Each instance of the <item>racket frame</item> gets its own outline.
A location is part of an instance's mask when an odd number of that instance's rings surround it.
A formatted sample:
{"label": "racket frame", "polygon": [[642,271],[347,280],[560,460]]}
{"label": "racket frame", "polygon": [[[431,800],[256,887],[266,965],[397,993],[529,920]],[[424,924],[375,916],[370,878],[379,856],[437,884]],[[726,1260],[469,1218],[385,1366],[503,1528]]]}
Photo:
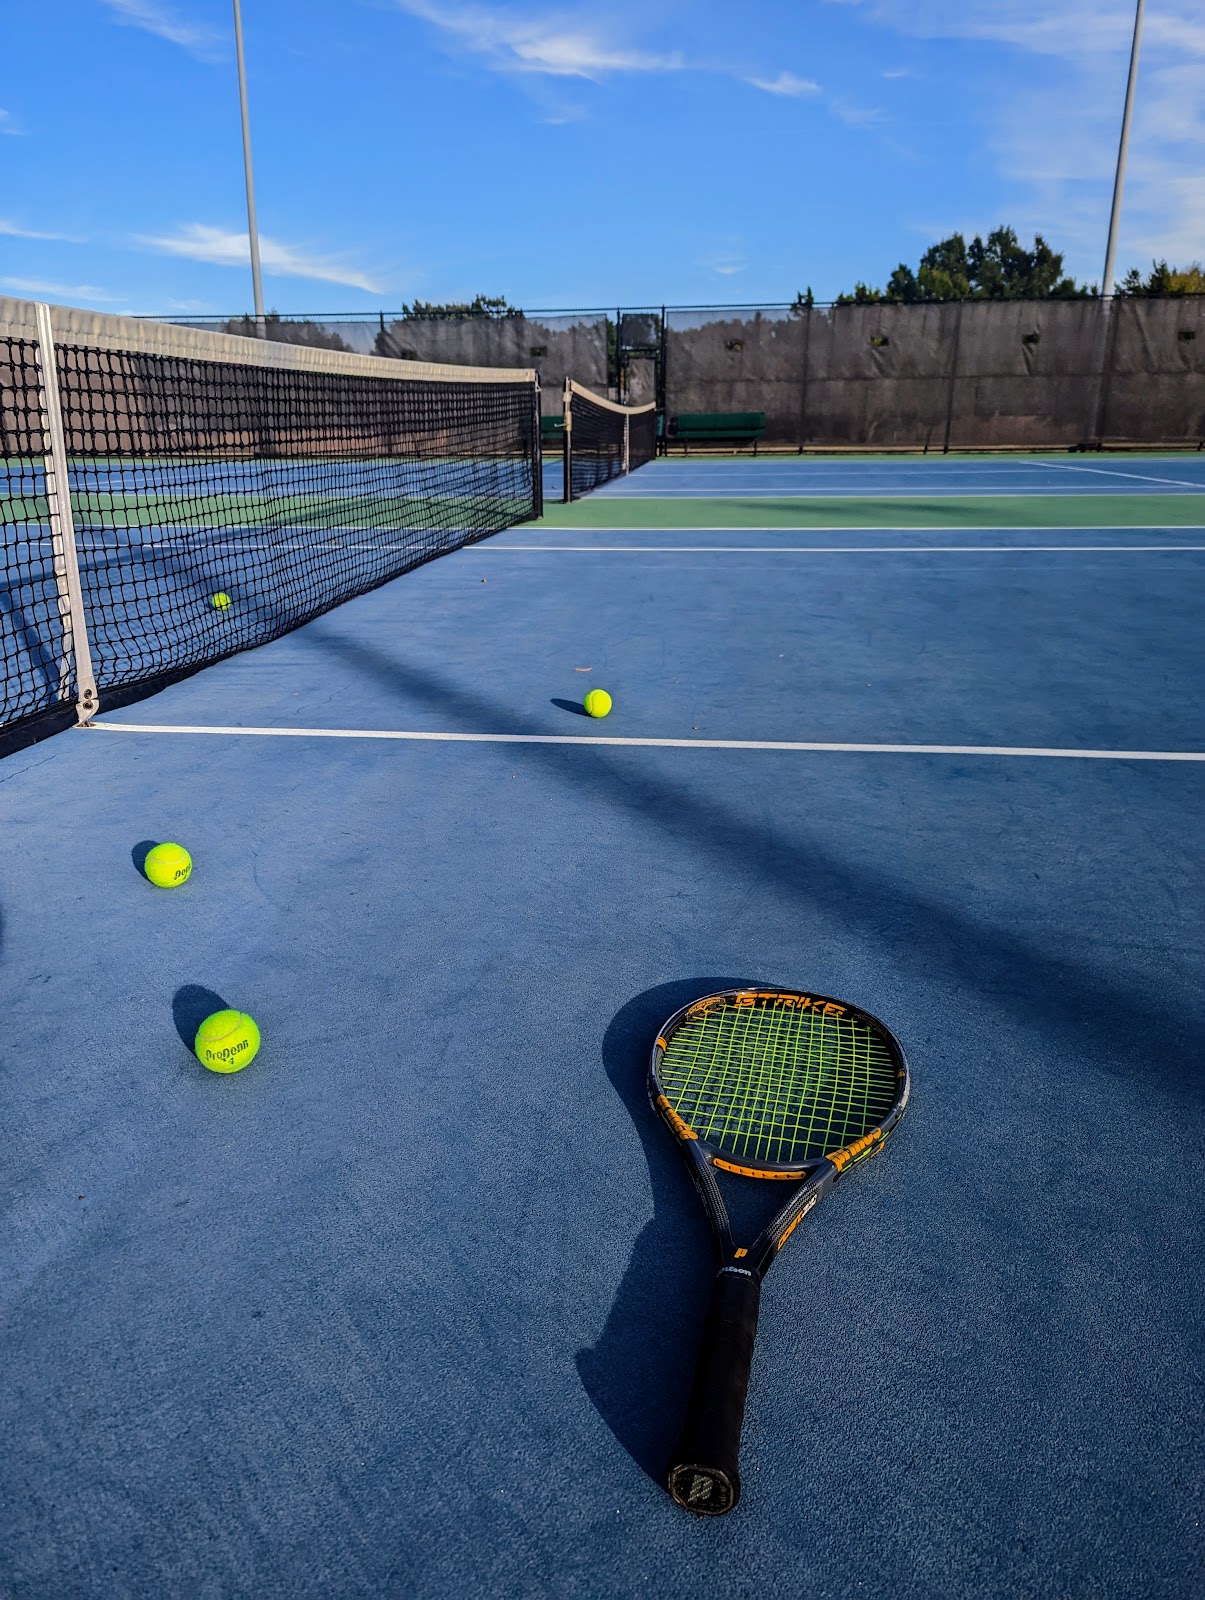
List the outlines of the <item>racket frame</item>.
{"label": "racket frame", "polygon": [[[903,1116],[911,1092],[908,1065],[900,1041],[880,1019],[861,1008],[826,996],[764,984],[721,991],[696,999],[673,1014],[659,1031],[650,1059],[647,1084],[650,1102],[675,1139],[707,1215],[720,1264],[704,1324],[686,1423],[667,1476],[670,1494],[684,1508],[706,1515],[722,1515],[736,1506],[740,1492],[738,1461],[740,1435],[763,1279],[792,1233],[847,1170],[878,1153]],[[799,1163],[766,1163],[747,1158],[738,1161],[712,1145],[673,1109],[659,1071],[671,1038],[684,1021],[707,1008],[793,996],[802,1010],[863,1022],[881,1038],[896,1070],[896,1096],[880,1123],[846,1145]],[[750,1246],[739,1245],[716,1176],[716,1170],[746,1179],[797,1182],[793,1189]]]}

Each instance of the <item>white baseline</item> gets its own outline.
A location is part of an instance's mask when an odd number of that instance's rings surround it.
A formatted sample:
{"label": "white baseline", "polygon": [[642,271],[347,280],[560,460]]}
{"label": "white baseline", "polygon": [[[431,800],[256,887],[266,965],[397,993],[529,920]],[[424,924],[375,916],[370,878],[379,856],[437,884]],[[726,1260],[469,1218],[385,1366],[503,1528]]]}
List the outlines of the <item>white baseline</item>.
{"label": "white baseline", "polygon": [[357,729],[131,724],[96,720],[80,730],[152,735],[293,738],[352,739],[446,743],[476,743],[572,746],[909,755],[947,755],[973,757],[1018,757],[1109,760],[1205,762],[1205,752],[1106,750],[960,745],[922,745],[877,743],[683,739],[628,737],[408,731]]}

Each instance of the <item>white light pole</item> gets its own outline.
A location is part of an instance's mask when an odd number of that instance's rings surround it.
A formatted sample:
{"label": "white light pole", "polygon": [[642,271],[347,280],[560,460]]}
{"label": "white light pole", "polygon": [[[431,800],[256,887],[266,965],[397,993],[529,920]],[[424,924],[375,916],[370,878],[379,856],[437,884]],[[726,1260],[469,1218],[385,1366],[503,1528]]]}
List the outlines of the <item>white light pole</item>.
{"label": "white light pole", "polygon": [[1113,293],[1114,270],[1117,238],[1121,210],[1142,28],[1145,0],[1137,0],[1129,68],[1117,162],[1101,293],[1104,298]]}
{"label": "white light pole", "polygon": [[252,159],[240,0],[233,0],[236,49],[240,100],[250,255],[257,337],[263,338],[266,332],[254,190]]}
{"label": "white light pole", "polygon": [[1100,337],[1098,347],[1098,376],[1090,439],[1085,443],[1100,449],[1103,434],[1108,390],[1106,370],[1110,355],[1109,333],[1113,312],[1112,302],[1117,238],[1119,228],[1135,91],[1145,0],[1136,0],[1135,18],[1116,169],[1101,291]]}

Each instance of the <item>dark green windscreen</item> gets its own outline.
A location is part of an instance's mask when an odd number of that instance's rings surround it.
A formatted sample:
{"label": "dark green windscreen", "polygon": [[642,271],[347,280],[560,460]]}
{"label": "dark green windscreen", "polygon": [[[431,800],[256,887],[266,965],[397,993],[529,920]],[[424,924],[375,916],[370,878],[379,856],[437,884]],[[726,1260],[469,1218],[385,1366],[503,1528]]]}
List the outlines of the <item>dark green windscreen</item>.
{"label": "dark green windscreen", "polygon": [[663,1091],[674,1110],[699,1137],[730,1158],[774,1165],[799,1164],[843,1147],[878,1126],[891,1110],[898,1088],[897,1066],[881,1033],[859,1018],[800,1008],[795,996],[764,997],[752,1004],[714,1003],[685,1018],[669,1041],[659,1071]]}

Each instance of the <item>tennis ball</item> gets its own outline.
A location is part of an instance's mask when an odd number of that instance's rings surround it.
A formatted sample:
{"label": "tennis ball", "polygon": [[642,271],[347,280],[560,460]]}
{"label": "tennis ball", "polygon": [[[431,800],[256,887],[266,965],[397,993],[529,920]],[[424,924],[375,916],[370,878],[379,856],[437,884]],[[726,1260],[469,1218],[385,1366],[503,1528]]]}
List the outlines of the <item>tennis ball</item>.
{"label": "tennis ball", "polygon": [[612,701],[610,696],[607,692],[600,689],[593,689],[585,695],[584,707],[588,715],[595,718],[602,718],[608,715],[612,707]]}
{"label": "tennis ball", "polygon": [[250,1016],[235,1010],[227,1009],[210,1015],[202,1022],[195,1038],[194,1049],[199,1061],[209,1070],[220,1073],[232,1073],[240,1070],[251,1062],[259,1050],[261,1038],[257,1024]]}
{"label": "tennis ball", "polygon": [[154,846],[148,853],[144,862],[145,875],[151,883],[159,887],[170,888],[181,886],[189,879],[192,869],[192,860],[189,852],[177,843],[165,842]]}
{"label": "tennis ball", "polygon": [[213,608],[221,610],[227,609],[231,604],[231,598],[227,593],[219,591],[215,593],[211,596],[211,604]]}

